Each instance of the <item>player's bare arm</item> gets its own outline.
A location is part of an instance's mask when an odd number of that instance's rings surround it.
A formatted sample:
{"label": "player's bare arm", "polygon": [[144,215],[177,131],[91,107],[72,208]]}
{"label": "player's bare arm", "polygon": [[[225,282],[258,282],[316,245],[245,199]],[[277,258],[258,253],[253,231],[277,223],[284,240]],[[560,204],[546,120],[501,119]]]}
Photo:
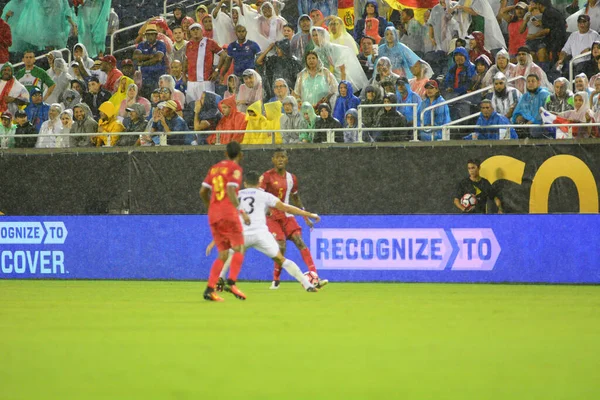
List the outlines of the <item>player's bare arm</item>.
{"label": "player's bare arm", "polygon": [[[239,209],[239,202],[236,191],[236,187],[233,185],[227,185],[226,191],[229,199],[236,209]],[[250,225],[251,222],[249,217],[244,210],[240,210],[240,213],[244,222],[246,225]]]}
{"label": "player's bare arm", "polygon": [[[304,209],[304,207],[301,199],[298,193],[294,193],[290,195],[290,202],[295,206],[300,209]],[[305,221],[311,230],[312,229],[314,225],[310,218],[311,217],[304,216]]]}
{"label": "player's bare arm", "polygon": [[294,206],[286,204],[280,201],[278,201],[275,206],[278,210],[296,215],[299,215],[304,217],[314,219],[316,223],[320,221],[320,215],[316,214],[306,211]]}
{"label": "player's bare arm", "polygon": [[202,186],[200,190],[199,194],[207,210],[209,209],[210,201],[211,191],[208,187],[204,186]]}

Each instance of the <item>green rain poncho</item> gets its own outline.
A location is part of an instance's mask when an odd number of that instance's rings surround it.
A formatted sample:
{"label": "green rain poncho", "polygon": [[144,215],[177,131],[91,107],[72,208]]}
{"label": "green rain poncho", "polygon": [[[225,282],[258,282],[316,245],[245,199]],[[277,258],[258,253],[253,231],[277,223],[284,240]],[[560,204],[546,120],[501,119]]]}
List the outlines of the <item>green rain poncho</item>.
{"label": "green rain poncho", "polygon": [[71,28],[68,18],[73,18],[72,10],[67,0],[23,0],[24,6],[16,26],[12,27],[13,31],[13,37],[18,37],[21,41],[20,46],[25,46],[20,49],[14,49],[15,45],[10,49],[14,51],[22,51],[33,48],[34,49],[43,50],[49,47],[59,49],[66,47]]}
{"label": "green rain poncho", "polygon": [[84,44],[90,57],[94,58],[100,53],[105,51],[105,42],[107,33],[109,17],[111,10],[111,0],[86,0],[84,5],[79,7],[76,18],[76,22],[78,26],[79,36],[79,41]]}

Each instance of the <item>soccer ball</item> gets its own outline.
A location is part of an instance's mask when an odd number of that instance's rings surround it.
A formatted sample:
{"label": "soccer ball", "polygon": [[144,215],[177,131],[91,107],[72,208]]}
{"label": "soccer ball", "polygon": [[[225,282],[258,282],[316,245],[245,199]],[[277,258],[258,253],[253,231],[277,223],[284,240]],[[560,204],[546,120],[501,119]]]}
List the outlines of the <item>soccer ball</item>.
{"label": "soccer ball", "polygon": [[474,194],[468,193],[462,197],[460,201],[462,206],[463,206],[468,210],[472,209],[477,203],[477,199]]}
{"label": "soccer ball", "polygon": [[318,274],[312,271],[308,271],[304,273],[304,275],[308,280],[311,285],[315,286],[318,284],[319,280]]}

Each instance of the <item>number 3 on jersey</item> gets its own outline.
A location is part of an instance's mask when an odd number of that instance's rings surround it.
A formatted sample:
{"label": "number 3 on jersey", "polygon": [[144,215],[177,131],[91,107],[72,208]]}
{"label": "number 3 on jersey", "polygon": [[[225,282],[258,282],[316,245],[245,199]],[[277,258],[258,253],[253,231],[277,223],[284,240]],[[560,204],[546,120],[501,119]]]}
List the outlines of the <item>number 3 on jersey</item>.
{"label": "number 3 on jersey", "polygon": [[225,196],[225,189],[224,180],[222,175],[215,176],[212,180],[213,191],[215,192],[215,196],[216,200],[221,201]]}
{"label": "number 3 on jersey", "polygon": [[252,214],[254,210],[255,197],[246,197],[240,199],[244,210],[248,214]]}

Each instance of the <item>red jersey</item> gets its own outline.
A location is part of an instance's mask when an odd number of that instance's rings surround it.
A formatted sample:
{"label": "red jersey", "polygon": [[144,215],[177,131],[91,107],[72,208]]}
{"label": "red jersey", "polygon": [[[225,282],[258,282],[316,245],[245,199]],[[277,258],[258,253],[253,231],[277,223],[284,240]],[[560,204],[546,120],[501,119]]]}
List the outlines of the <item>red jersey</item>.
{"label": "red jersey", "polygon": [[[290,204],[290,195],[298,193],[298,185],[296,176],[286,171],[285,176],[279,175],[275,169],[271,169],[263,174],[260,178],[260,188],[269,193],[277,197],[282,202],[286,204]],[[283,219],[292,215],[275,209],[271,209],[271,217],[275,219]]]}
{"label": "red jersey", "polygon": [[208,38],[204,38],[199,42],[189,41],[186,48],[186,53],[188,69],[188,80],[192,82],[199,82],[208,81],[210,76],[214,70],[213,66],[214,56],[222,51],[222,48],[212,39]]}
{"label": "red jersey", "polygon": [[239,221],[239,216],[238,211],[231,202],[227,195],[226,190],[227,186],[236,186],[236,193],[242,183],[242,167],[233,161],[229,160],[223,160],[211,167],[202,185],[212,190],[208,214],[209,220],[209,224],[225,219]]}

